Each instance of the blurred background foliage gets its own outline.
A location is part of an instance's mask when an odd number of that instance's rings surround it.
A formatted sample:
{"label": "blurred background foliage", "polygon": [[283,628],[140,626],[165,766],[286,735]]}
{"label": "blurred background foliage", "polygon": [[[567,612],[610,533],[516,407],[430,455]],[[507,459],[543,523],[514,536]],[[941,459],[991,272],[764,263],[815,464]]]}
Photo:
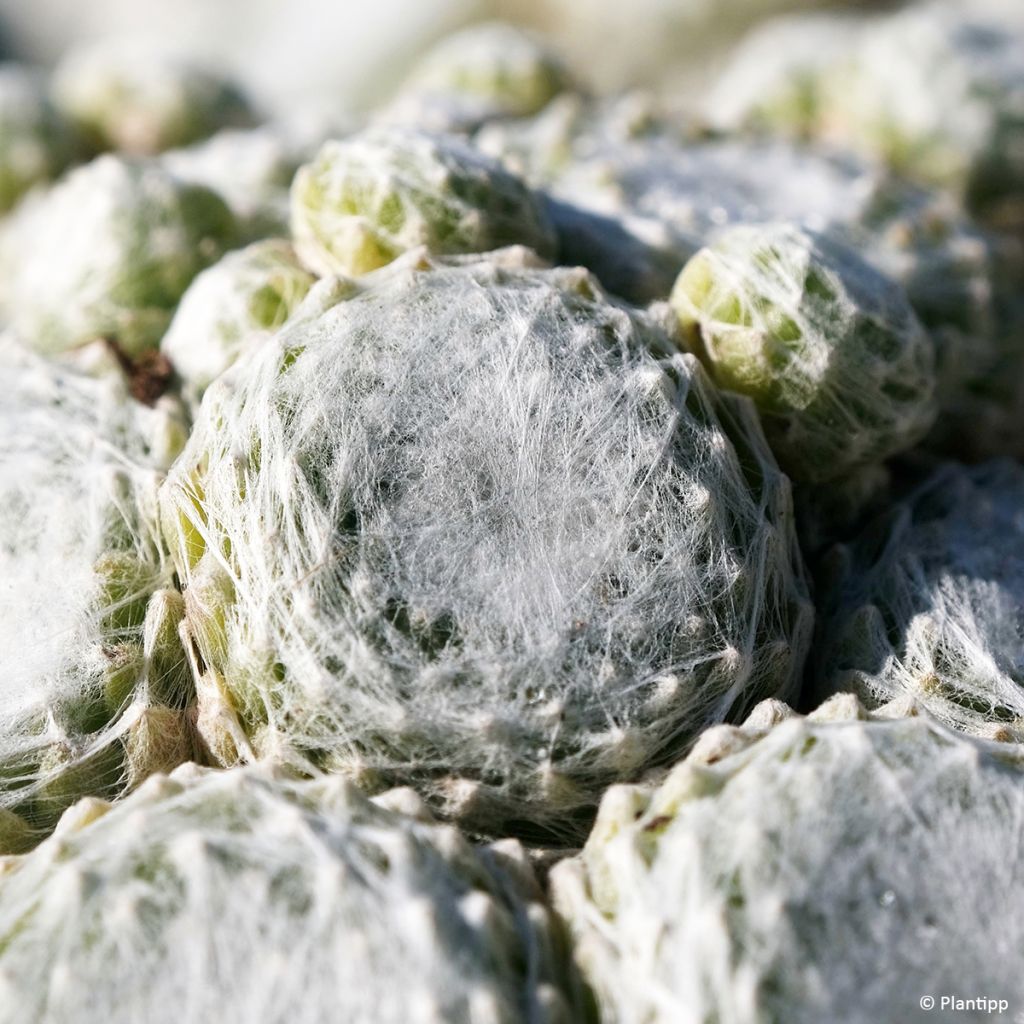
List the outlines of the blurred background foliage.
{"label": "blurred background foliage", "polygon": [[[117,36],[178,49],[206,59],[245,82],[270,113],[282,112],[301,102],[323,113],[364,109],[387,97],[417,54],[434,41],[465,24],[499,18],[546,34],[569,60],[582,81],[601,92],[639,85],[684,91],[713,71],[731,42],[764,17],[797,10],[876,10],[900,6],[889,0],[628,0],[270,0],[33,0],[0,0],[0,47],[6,56],[51,65],[70,44]],[[1021,0],[961,0],[965,5],[1014,4]]]}

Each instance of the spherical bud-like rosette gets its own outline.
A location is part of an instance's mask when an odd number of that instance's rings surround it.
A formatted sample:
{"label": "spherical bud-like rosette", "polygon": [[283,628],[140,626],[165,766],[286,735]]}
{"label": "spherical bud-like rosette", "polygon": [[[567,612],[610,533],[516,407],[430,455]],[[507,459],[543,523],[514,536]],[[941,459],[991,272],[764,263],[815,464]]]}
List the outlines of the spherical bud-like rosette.
{"label": "spherical bud-like rosette", "polygon": [[1020,58],[1024,31],[972,7],[969,11],[956,5],[923,4],[879,20],[862,33],[849,58],[834,64],[822,100],[822,134],[832,141],[884,159],[908,177],[951,190],[982,218],[1020,230],[1024,222],[1024,64]]}
{"label": "spherical bud-like rosette", "polygon": [[436,255],[485,252],[512,244],[523,244],[546,256],[554,252],[554,234],[539,199],[521,180],[455,137],[394,128],[374,130],[342,141],[326,142],[314,159],[299,170],[292,187],[292,231],[298,253],[310,268],[321,274],[363,274],[385,265],[404,252],[423,246]]}
{"label": "spherical bud-like rosette", "polygon": [[720,386],[751,396],[757,405],[770,442],[783,467],[798,481],[821,481],[910,448],[926,434],[937,414],[934,346],[900,286],[873,269],[855,251],[827,237],[787,224],[729,228],[685,266],[673,290],[672,301],[691,349],[699,354]]}
{"label": "spherical bud-like rosette", "polygon": [[34,185],[54,179],[74,159],[77,139],[71,127],[56,110],[47,93],[45,77],[40,72],[15,64],[2,64],[0,68],[0,211],[6,212]]}
{"label": "spherical bud-like rosette", "polygon": [[837,63],[847,58],[869,21],[850,12],[839,14],[830,11],[787,15],[769,19],[756,27],[733,49],[703,100],[703,110],[710,124],[725,132],[745,131],[774,136],[787,136],[810,140],[821,135],[828,81]]}
{"label": "spherical bud-like rosette", "polygon": [[524,117],[535,114],[572,85],[568,71],[558,56],[532,35],[508,24],[493,22],[474,25],[444,39],[419,59],[403,84],[394,104],[384,115],[386,119],[441,130],[471,129],[493,118]]}
{"label": "spherical bud-like rosette", "polygon": [[185,396],[196,403],[211,382],[237,359],[281,327],[306,296],[316,279],[299,263],[290,243],[279,239],[269,239],[230,253],[197,276],[185,293],[161,345],[161,351],[171,362],[182,382]]}
{"label": "spherical bud-like rosette", "polygon": [[226,127],[251,125],[255,117],[248,101],[235,84],[219,74],[188,59],[138,42],[105,40],[73,49],[63,57],[54,73],[53,92],[58,107],[98,151],[113,150],[136,155],[152,155],[177,146],[187,145]]}

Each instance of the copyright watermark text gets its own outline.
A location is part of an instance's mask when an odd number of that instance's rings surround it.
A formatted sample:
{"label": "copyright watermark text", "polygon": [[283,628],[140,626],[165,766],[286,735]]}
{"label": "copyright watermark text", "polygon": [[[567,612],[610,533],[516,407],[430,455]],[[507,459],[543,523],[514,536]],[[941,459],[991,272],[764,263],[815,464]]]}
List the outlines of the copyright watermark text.
{"label": "copyright watermark text", "polygon": [[926,995],[920,998],[919,1003],[922,1010],[929,1011],[934,1010],[958,1012],[981,1012],[993,1015],[1000,1015],[1006,1013],[1009,1007],[1009,1000],[986,997],[963,998],[949,995],[944,995],[937,997]]}

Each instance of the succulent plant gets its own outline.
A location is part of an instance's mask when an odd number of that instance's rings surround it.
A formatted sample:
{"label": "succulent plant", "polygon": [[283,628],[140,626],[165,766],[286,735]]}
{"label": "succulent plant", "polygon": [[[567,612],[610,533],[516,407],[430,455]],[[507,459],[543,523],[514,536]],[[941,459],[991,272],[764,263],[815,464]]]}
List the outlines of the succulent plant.
{"label": "succulent plant", "polygon": [[980,217],[1018,229],[1024,224],[1020,186],[1024,80],[1019,54],[1024,38],[1024,22],[1002,16],[994,5],[941,3],[911,4],[906,11],[868,18],[816,13],[776,19],[758,28],[736,52],[706,99],[706,114],[716,127],[776,132],[825,141],[886,162],[907,177],[937,187],[948,188]]}
{"label": "succulent plant", "polygon": [[184,599],[173,589],[173,569],[162,553],[156,516],[156,490],[160,472],[185,441],[181,413],[165,401],[150,409],[130,399],[124,382],[113,375],[94,377],[49,364],[6,339],[0,342],[0,363],[8,383],[0,397],[0,759],[0,852],[14,852],[44,836],[67,806],[85,795],[112,796],[132,787],[152,771],[166,770],[193,755],[186,714],[195,693],[177,630],[184,617]]}
{"label": "succulent plant", "polygon": [[378,1024],[465,1020],[468,1024],[566,1024],[589,1021],[585,995],[570,963],[565,939],[546,907],[523,849],[513,840],[475,849],[451,827],[434,824],[411,792],[393,791],[372,802],[338,777],[298,782],[253,768],[224,773],[189,765],[152,779],[118,805],[95,799],[79,802],[63,817],[57,835],[26,857],[10,858],[0,879],[0,1021],[9,1024],[45,1019],[53,1024],[199,1020],[277,1024],[337,1020]]}
{"label": "succulent plant", "polygon": [[186,399],[195,404],[213,380],[239,358],[280,327],[303,300],[316,279],[302,267],[289,243],[281,239],[268,239],[230,253],[198,275],[186,291],[161,345],[161,351],[170,361],[183,382]]}
{"label": "succulent plant", "polygon": [[61,117],[48,96],[45,77],[33,69],[13,63],[0,64],[0,212],[7,212],[34,185],[53,180],[71,163],[76,154],[76,138],[71,126]]}
{"label": "succulent plant", "polygon": [[869,20],[849,13],[817,12],[785,15],[769,19],[753,28],[729,55],[703,100],[703,111],[710,124],[718,130],[729,132],[745,131],[770,136],[788,136],[810,141],[822,135],[829,80],[837,64],[848,58]]}
{"label": "succulent plant", "polygon": [[672,292],[672,304],[683,328],[687,346],[701,357],[719,386],[751,396],[758,408],[773,450],[793,479],[812,482],[828,480],[910,448],[926,434],[937,414],[934,344],[913,311],[901,287],[871,268],[855,251],[827,237],[788,224],[732,227],[687,263]]}
{"label": "succulent plant", "polygon": [[363,274],[385,265],[402,253],[421,246],[438,255],[484,252],[516,243],[532,247],[542,256],[553,253],[554,236],[537,196],[514,175],[454,137],[396,128],[371,130],[343,141],[327,141],[313,160],[298,171],[292,187],[292,231],[298,253],[310,268],[321,274]]}
{"label": "succulent plant", "polygon": [[981,218],[1018,229],[1024,226],[1024,197],[1021,182],[1024,172],[1024,69],[1019,58],[1024,29],[960,5],[922,4],[877,21],[862,34],[847,61],[836,62],[823,97],[823,135],[833,141],[882,158],[909,177],[954,191]]}
{"label": "succulent plant", "polygon": [[867,261],[902,285],[912,306],[936,344],[937,400],[941,413],[926,442],[932,450],[973,460],[1024,454],[1024,313],[1019,284],[1024,280],[1024,247],[1019,240],[983,229],[966,216],[949,196],[893,182],[880,190],[872,207],[858,223],[833,227],[833,233],[858,249]]}
{"label": "succulent plant", "polygon": [[1024,497],[1024,469],[1007,459],[969,469],[951,464],[941,468],[911,495],[874,520],[854,541],[833,551],[822,571],[820,602],[823,616],[815,672],[819,694],[852,689],[871,705],[908,694],[946,724],[985,736],[995,732],[1024,739],[1024,645],[1020,633],[1020,612],[1024,590],[1024,528],[1019,510]]}
{"label": "succulent plant", "polygon": [[21,205],[3,238],[3,264],[7,276],[0,289],[10,327],[23,342],[49,355],[64,352],[101,337],[116,343],[131,358],[158,345],[182,293],[195,275],[233,243],[235,225],[229,210],[217,195],[203,187],[180,183],[157,165],[108,155],[76,169],[46,192]]}
{"label": "succulent plant", "polygon": [[576,958],[597,992],[603,1020],[612,1024],[751,1024],[757,1020],[812,1024],[827,1020],[869,1024],[880,1020],[927,1021],[930,993],[969,992],[1016,1006],[1024,992],[1013,951],[1024,939],[1017,908],[1024,897],[1024,884],[1015,868],[1024,803],[1024,758],[1018,745],[991,743],[952,733],[923,716],[899,717],[911,707],[894,705],[871,716],[849,695],[840,695],[803,719],[773,700],[756,709],[741,729],[722,725],[706,732],[691,755],[656,785],[610,788],[603,800],[597,822],[580,857],[558,863],[550,875],[553,898],[574,934]]}
{"label": "succulent plant", "polygon": [[692,358],[678,354],[659,322],[609,301],[585,271],[538,269],[516,251],[481,260],[434,264],[415,254],[356,285],[348,299],[281,332],[209,388],[190,440],[160,492],[164,531],[185,588],[187,626],[198,654],[199,728],[212,757],[224,764],[261,758],[342,771],[367,784],[413,784],[441,809],[485,832],[543,830],[578,836],[604,784],[636,776],[682,749],[704,725],[742,713],[765,695],[790,693],[801,670],[811,620],[794,540],[788,484],[770,457],[748,402],[718,396]]}
{"label": "succulent plant", "polygon": [[183,56],[131,42],[105,40],[71,49],[61,60],[54,73],[53,92],[58,107],[97,151],[111,150],[146,157],[205,138],[223,128],[249,126],[256,115],[242,92],[231,81]]}
{"label": "succulent plant", "polygon": [[499,22],[477,24],[448,36],[417,60],[402,87],[395,103],[385,116],[389,119],[440,130],[472,129],[494,118],[523,117],[535,114],[572,85],[568,70],[558,55],[538,38],[511,25]]}

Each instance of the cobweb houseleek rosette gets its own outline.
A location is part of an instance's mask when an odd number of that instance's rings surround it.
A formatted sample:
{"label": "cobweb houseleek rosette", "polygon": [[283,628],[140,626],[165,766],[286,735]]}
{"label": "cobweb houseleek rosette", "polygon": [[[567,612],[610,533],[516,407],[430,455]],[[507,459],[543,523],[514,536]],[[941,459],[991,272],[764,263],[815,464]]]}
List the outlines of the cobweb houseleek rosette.
{"label": "cobweb houseleek rosette", "polygon": [[791,224],[734,226],[692,258],[680,274],[670,298],[690,349],[698,353],[719,386],[750,396],[758,407],[770,444],[786,471],[797,481],[821,482],[910,448],[925,435],[937,416],[934,344],[915,314],[902,288],[867,264],[854,250],[831,238]]}
{"label": "cobweb houseleek rosette", "polygon": [[851,695],[839,695],[803,719],[773,700],[756,709],[741,728],[720,726],[706,732],[692,753],[656,785],[611,788],[604,797],[594,830],[580,856],[556,865],[550,879],[554,903],[570,924],[577,961],[597,992],[603,1020],[612,1024],[748,1024],[768,1020],[813,1024],[827,1019],[872,1024],[880,1020],[925,1021],[930,1017],[921,995],[956,989],[1016,1002],[1024,996],[1015,952],[1024,940],[1019,912],[1024,889],[1016,864],[1024,802],[1024,758],[1018,745],[978,740],[949,731],[902,702],[869,715]]}
{"label": "cobweb houseleek rosette", "polygon": [[822,696],[837,690],[854,690],[870,705],[909,695],[945,724],[976,734],[1024,738],[1024,646],[1020,629],[1024,589],[1024,533],[1020,510],[1024,494],[1024,469],[1005,459],[967,468],[952,464],[941,467],[905,499],[872,521],[853,541],[832,551],[821,570],[820,606],[822,618],[815,668],[816,687]]}
{"label": "cobweb houseleek rosette", "polygon": [[824,132],[831,77],[837,65],[848,59],[861,34],[873,27],[873,20],[858,13],[829,11],[791,14],[771,18],[754,27],[729,54],[701,102],[702,113],[716,130],[728,133],[748,133],[769,137],[790,137],[814,142]]}
{"label": "cobweb houseleek rosette", "polygon": [[344,772],[368,785],[411,784],[443,811],[484,832],[555,831],[571,839],[608,782],[634,777],[685,747],[706,724],[739,714],[766,695],[792,692],[806,650],[810,614],[793,532],[788,483],[772,461],[748,403],[719,396],[690,357],[680,356],[654,319],[609,301],[585,271],[544,269],[514,252],[448,264],[413,257],[351,286],[349,298],[318,316],[304,317],[210,387],[187,448],[160,492],[164,531],[183,583],[200,693],[199,729],[212,756],[225,765],[260,758]]}
{"label": "cobweb houseleek rosette", "polygon": [[209,189],[180,182],[155,163],[107,155],[74,170],[47,191],[22,204],[5,229],[0,248],[5,279],[0,285],[0,305],[12,331],[25,343],[46,354],[59,354],[102,337],[114,342],[131,358],[157,346],[185,289],[196,274],[219,257],[234,242],[236,225],[224,202]]}
{"label": "cobweb houseleek rosette", "polygon": [[86,795],[117,796],[156,770],[165,770],[194,755],[187,712],[195,694],[178,632],[185,610],[157,531],[156,496],[159,475],[183,444],[185,429],[180,414],[164,401],[149,409],[130,399],[124,382],[113,375],[94,378],[49,363],[2,338],[0,358],[9,382],[0,399],[0,651],[0,852],[18,852],[44,836],[69,804]]}
{"label": "cobweb houseleek rosette", "polygon": [[149,781],[117,805],[90,798],[69,809],[56,835],[28,856],[8,859],[0,875],[0,1022],[19,1024],[45,1019],[56,1024],[220,1021],[224,1024],[344,1021],[353,1024],[431,1024],[445,1020],[474,1024],[587,1024],[591,1018],[562,933],[546,906],[525,854],[515,841],[474,848],[450,826],[437,825],[409,791],[393,791],[372,802],[340,777],[298,781],[253,767],[226,772],[187,766]]}
{"label": "cobweb houseleek rosette", "polygon": [[55,179],[77,156],[78,142],[73,128],[58,112],[49,97],[45,75],[37,69],[11,62],[0,63],[0,211],[7,212],[34,186]]}
{"label": "cobweb houseleek rosette", "polygon": [[1024,66],[1019,55],[1024,34],[1018,21],[1001,17],[996,9],[939,2],[914,4],[892,14],[872,17],[829,14],[799,15],[771,20],[753,32],[734,54],[705,99],[705,113],[716,128],[793,135],[850,150],[889,164],[904,177],[949,191],[982,219],[1017,230],[1021,227],[1020,142],[1024,128],[1020,105],[1024,94]]}
{"label": "cobweb houseleek rosette", "polygon": [[984,10],[939,3],[914,5],[889,17],[875,20],[861,33],[846,60],[836,61],[827,76],[822,93],[822,135],[832,142],[883,159],[909,178],[949,190],[982,220],[1020,232],[1024,219],[1021,184],[1024,167],[1024,64],[1020,57],[1024,31]]}
{"label": "cobweb houseleek rosette", "polygon": [[76,46],[63,55],[54,72],[52,90],[57,107],[97,152],[110,150],[137,156],[151,156],[174,147],[189,145],[227,127],[250,127],[257,119],[249,100],[231,80],[183,55],[136,41],[109,39]]}
{"label": "cobweb houseleek rosette", "polygon": [[568,91],[573,83],[565,63],[541,39],[508,23],[492,22],[473,25],[444,38],[415,62],[394,100],[380,115],[387,123],[399,123],[448,131],[472,130],[493,119],[530,116],[541,110],[555,97]]}
{"label": "cobweb houseleek rosette", "polygon": [[341,141],[327,141],[314,158],[297,172],[291,191],[291,226],[296,249],[307,266],[319,274],[362,274],[380,268],[411,249],[425,247],[434,255],[479,253],[518,243],[532,248],[544,257],[554,252],[554,233],[538,197],[519,178],[456,137],[403,128],[375,128]]}
{"label": "cobweb houseleek rosette", "polygon": [[181,382],[185,398],[196,405],[208,386],[222,372],[282,326],[301,303],[316,280],[300,263],[290,244],[282,239],[268,239],[230,253],[198,275],[183,296],[168,330],[161,342],[161,352],[169,359]]}

